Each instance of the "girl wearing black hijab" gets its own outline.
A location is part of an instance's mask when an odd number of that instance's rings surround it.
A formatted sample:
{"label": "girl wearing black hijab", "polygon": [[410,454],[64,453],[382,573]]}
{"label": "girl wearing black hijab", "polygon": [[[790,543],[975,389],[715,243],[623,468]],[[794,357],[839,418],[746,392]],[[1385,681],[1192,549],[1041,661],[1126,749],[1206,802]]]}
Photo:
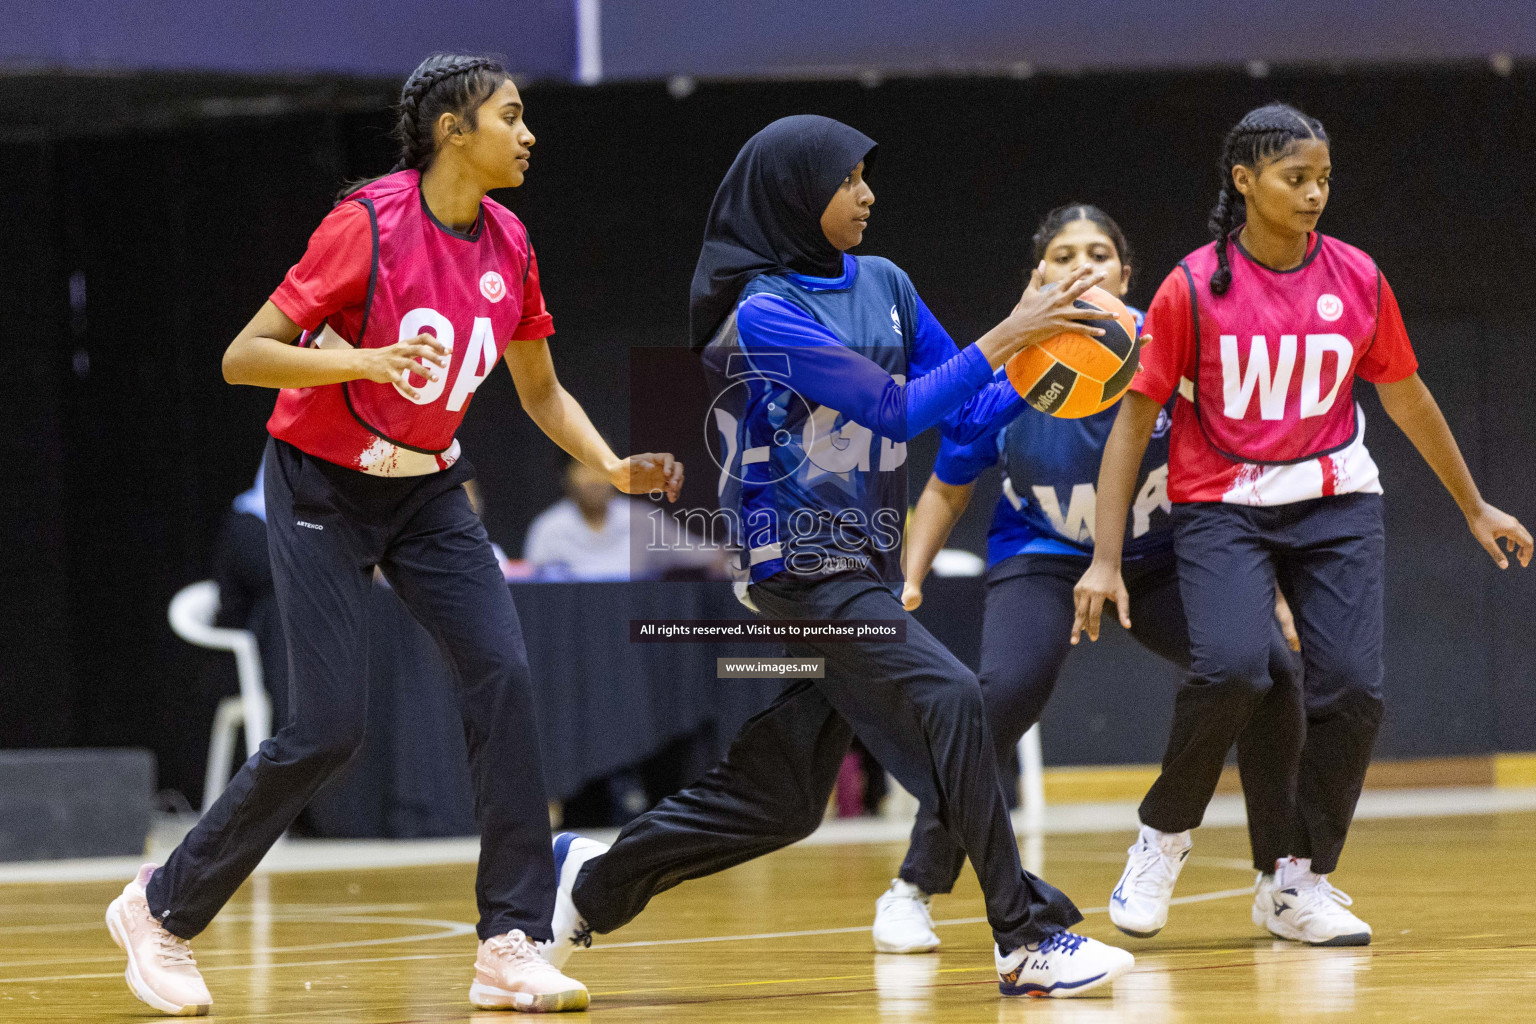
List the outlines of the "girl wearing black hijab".
{"label": "girl wearing black hijab", "polygon": [[816,830],[853,735],[961,842],[977,871],[997,945],[995,962],[1004,994],[1065,996],[1106,985],[1133,963],[1130,954],[1069,932],[1082,916],[1064,894],[1022,870],[975,676],[903,609],[895,594],[903,518],[905,441],[933,425],[963,444],[1017,413],[1021,399],[993,374],[1014,352],[1066,330],[1098,333],[1073,300],[1102,276],[1084,267],[1056,289],[1042,292],[1038,273],[1012,313],[974,344],[960,351],[924,306],[906,275],[887,260],[845,254],[860,242],[875,197],[865,179],[877,153],[873,140],[825,117],[797,116],[774,122],[745,144],[716,194],[691,289],[691,334],[716,387],[711,428],[720,430],[721,504],[738,526],[749,604],[772,620],[895,620],[905,637],[850,643],[810,639],[789,645],[788,655],[821,661],[825,678],[794,678],[773,705],[746,723],[724,759],[702,779],[625,826],[612,848],[565,833],[554,841],[559,883],[553,941],[544,954],[558,966],[579,946],[632,920],[656,893],[791,844]]}

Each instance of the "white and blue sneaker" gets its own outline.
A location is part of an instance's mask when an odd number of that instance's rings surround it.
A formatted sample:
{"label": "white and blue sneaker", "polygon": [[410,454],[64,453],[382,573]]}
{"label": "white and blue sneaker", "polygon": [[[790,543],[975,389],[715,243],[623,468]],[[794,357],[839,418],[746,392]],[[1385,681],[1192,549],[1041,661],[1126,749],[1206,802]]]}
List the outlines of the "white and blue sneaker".
{"label": "white and blue sneaker", "polygon": [[1177,878],[1192,846],[1190,832],[1166,833],[1142,824],[1137,841],[1129,848],[1127,865],[1110,899],[1109,914],[1111,921],[1120,931],[1137,938],[1152,938],[1166,925],[1170,903]]}
{"label": "white and blue sneaker", "polygon": [[562,967],[576,949],[590,947],[592,939],[592,930],[576,909],[571,895],[578,873],[588,861],[607,852],[609,846],[566,831],[554,836],[553,847],[557,884],[556,902],[552,920],[553,940],[536,944],[539,954],[555,967]]}
{"label": "white and blue sneaker", "polygon": [[[1279,862],[1268,896],[1268,906],[1264,908],[1262,924],[1271,933],[1283,939],[1319,946],[1363,946],[1371,943],[1372,928],[1347,909],[1354,902],[1347,894],[1333,886],[1326,875],[1312,872],[1310,859],[1289,858]],[[1254,915],[1257,922],[1261,911],[1257,894]]]}
{"label": "white and blue sneaker", "polygon": [[[1054,933],[1038,944],[1027,944],[1006,955],[995,946],[995,962],[999,980],[999,990],[1003,995],[1059,998],[1080,996],[1103,988],[1128,971],[1134,965],[1134,956],[1129,952],[1068,931]],[[1108,989],[1093,994],[1108,995]]]}

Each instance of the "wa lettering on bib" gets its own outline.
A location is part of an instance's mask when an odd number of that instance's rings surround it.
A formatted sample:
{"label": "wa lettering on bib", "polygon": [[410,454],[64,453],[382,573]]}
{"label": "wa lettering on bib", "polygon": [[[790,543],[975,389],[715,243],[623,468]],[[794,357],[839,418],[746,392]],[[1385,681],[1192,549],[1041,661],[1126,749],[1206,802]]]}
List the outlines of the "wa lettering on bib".
{"label": "wa lettering on bib", "polygon": [[1232,286],[1219,297],[1208,286],[1216,265],[1214,246],[1203,247],[1180,263],[1190,291],[1196,352],[1195,379],[1181,381],[1181,389],[1194,404],[1199,426],[1212,447],[1232,461],[1263,465],[1296,463],[1339,451],[1353,441],[1358,427],[1352,390],[1356,366],[1377,335],[1381,277],[1373,261],[1359,250],[1322,235],[1302,265],[1289,272],[1274,272],[1232,253]]}

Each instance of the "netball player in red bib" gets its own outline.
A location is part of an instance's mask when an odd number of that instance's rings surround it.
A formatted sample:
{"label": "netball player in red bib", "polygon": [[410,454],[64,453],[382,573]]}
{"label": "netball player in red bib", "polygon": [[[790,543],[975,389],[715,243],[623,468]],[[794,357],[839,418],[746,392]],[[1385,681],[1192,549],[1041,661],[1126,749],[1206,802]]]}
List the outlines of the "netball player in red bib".
{"label": "netball player in red bib", "polygon": [[[1349,910],[1351,899],[1328,882],[1344,844],[1382,714],[1384,533],[1379,473],[1364,445],[1365,420],[1352,395],[1356,378],[1375,384],[1387,413],[1408,436],[1459,505],[1474,536],[1502,569],[1509,564],[1501,540],[1528,565],[1533,539],[1518,521],[1483,500],[1434,399],[1416,372],[1417,364],[1393,293],[1369,255],[1314,230],[1329,197],[1330,149],[1323,125],[1290,107],[1276,104],[1250,111],[1225,139],[1222,188],[1210,222],[1217,240],[1189,255],[1163,282],[1148,312],[1142,363],[1109,436],[1099,475],[1095,558],[1076,588],[1074,639],[1083,627],[1096,639],[1103,602],[1115,601],[1122,624],[1130,625],[1119,538],[1140,462],[1161,405],[1176,393],[1168,478],[1181,589],[1190,630],[1193,676],[1179,693],[1163,773],[1140,806],[1141,821],[1156,835],[1197,827],[1230,746],[1269,686],[1268,643],[1276,579],[1293,608],[1302,646],[1307,717],[1290,854],[1257,883],[1253,920],[1281,938],[1321,945],[1366,945],[1372,929]],[[1166,902],[1183,857],[1139,856],[1135,846],[1122,887],[1162,888]],[[1168,876],[1165,887],[1139,886],[1154,875]]]}
{"label": "netball player in red bib", "polygon": [[453,436],[478,385],[504,358],[524,408],[551,440],[627,492],[664,491],[675,501],[683,470],[668,454],[617,458],[555,376],[546,339],[554,330],[540,291],[537,264],[521,221],[485,193],[522,184],[533,144],[518,91],[500,62],[440,54],[423,61],[403,87],[397,130],[403,153],[393,172],[351,191],[319,225],[302,260],[226,351],[223,371],[231,383],[279,388],[264,465],[270,555],[291,662],[291,720],[257,751],[163,866],[146,865],[107,911],[109,930],[128,955],[127,981],[136,996],[165,1014],[205,1014],[212,1002],[187,945],[212,919],[322,783],[348,760],[362,739],[366,704],[367,599],[375,566],[438,643],[458,686],[482,842],[476,887],[480,945],[469,999],[478,1008],[547,1011],[585,1008],[587,989],[538,957],[533,942],[550,940],[555,878],[527,661],[517,616],[486,535],[461,486],[473,473]]}

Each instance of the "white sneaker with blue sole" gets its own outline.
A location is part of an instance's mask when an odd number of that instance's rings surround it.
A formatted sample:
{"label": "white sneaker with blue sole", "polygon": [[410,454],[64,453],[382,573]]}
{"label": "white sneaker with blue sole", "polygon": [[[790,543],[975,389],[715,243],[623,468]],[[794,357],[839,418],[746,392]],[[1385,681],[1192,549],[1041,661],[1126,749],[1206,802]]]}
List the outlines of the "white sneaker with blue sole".
{"label": "white sneaker with blue sole", "polygon": [[1003,995],[1042,998],[1060,998],[1110,994],[1107,986],[1134,966],[1134,957],[1130,952],[1066,931],[1052,934],[1040,943],[1024,945],[1006,956],[995,947],[995,962],[999,980],[999,990]]}

